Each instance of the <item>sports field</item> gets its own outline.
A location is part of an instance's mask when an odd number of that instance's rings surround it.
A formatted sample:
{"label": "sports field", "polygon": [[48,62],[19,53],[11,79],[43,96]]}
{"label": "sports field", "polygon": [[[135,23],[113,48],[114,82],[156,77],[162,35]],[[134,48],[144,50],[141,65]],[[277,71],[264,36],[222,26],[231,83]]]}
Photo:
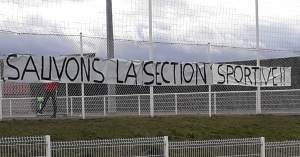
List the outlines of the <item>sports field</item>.
{"label": "sports field", "polygon": [[169,141],[218,139],[229,138],[266,137],[266,141],[300,140],[300,116],[281,116],[261,115],[257,116],[251,115],[245,116],[219,116],[208,118],[210,117],[196,116],[171,116],[150,118],[146,117],[123,117],[103,118],[80,120],[82,119],[31,119],[3,121],[0,122],[0,137],[25,136],[51,135],[52,141],[77,140],[104,139],[117,138],[142,137],[163,136],[169,136]]}

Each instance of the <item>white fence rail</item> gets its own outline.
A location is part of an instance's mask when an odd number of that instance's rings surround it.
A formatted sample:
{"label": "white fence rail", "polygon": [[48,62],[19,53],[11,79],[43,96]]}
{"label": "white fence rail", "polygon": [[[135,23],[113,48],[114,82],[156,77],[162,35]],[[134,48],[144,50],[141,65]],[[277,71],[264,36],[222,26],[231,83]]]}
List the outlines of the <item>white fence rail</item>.
{"label": "white fence rail", "polygon": [[122,139],[102,140],[78,141],[57,142],[53,142],[51,147],[52,151],[52,157],[80,156],[111,157],[131,157],[154,156],[167,156],[167,151],[168,137],[167,136],[163,137],[143,138]]}
{"label": "white fence rail", "polygon": [[174,142],[170,142],[169,145],[169,155],[173,157],[229,157],[243,156],[260,157],[264,157],[264,148],[265,142],[264,137],[260,138],[256,138],[236,139],[216,140],[198,141],[192,141]]}
{"label": "white fence rail", "polygon": [[51,150],[50,137],[48,134],[47,136],[31,137],[26,137],[6,138],[0,138],[0,156],[3,157],[45,157],[43,156],[50,157],[51,155]]}
{"label": "white fence rail", "polygon": [[255,138],[227,139],[214,140],[192,141],[170,142],[169,143],[168,136],[160,137],[117,139],[98,140],[74,141],[54,142],[50,140],[50,135],[34,137],[18,137],[0,138],[0,157],[7,157],[17,156],[28,157],[58,157],[81,156],[106,157],[184,157],[245,157],[293,157],[300,156],[300,141],[291,141],[269,142],[265,142],[265,137]]}
{"label": "white fence rail", "polygon": [[[211,110],[209,110],[209,92],[186,93],[154,94],[154,111],[155,115],[186,115],[193,114],[208,115],[245,114],[256,114],[257,109],[256,102],[256,91],[228,91],[224,92],[212,92],[211,101]],[[149,94],[141,94],[137,95],[119,95],[109,96],[105,95],[97,96],[84,96],[85,112],[85,116],[89,117],[114,116],[123,116],[128,115],[145,116],[150,115],[150,98]],[[267,90],[261,91],[261,114],[300,114],[300,90]],[[0,118],[29,117],[37,117],[36,108],[39,107],[36,98],[2,98],[2,116],[0,113]],[[82,96],[71,96],[67,97],[57,97],[58,113],[60,115],[75,117],[80,117],[82,113]],[[44,114],[39,116],[47,116],[52,114],[52,105],[50,100],[46,106]],[[114,103],[115,109],[113,110],[108,110],[108,105]],[[112,97],[115,99],[108,99]],[[113,102],[108,101],[113,100]]]}
{"label": "white fence rail", "polygon": [[300,156],[300,141],[282,141],[280,142],[267,142],[266,145],[266,157],[295,157]]}

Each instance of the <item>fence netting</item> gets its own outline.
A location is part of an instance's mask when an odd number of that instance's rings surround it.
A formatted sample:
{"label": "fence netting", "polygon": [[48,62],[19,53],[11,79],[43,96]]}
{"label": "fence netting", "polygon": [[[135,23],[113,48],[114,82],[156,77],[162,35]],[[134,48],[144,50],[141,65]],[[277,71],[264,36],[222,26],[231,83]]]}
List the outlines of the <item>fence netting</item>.
{"label": "fence netting", "polygon": [[[152,0],[152,15],[149,14],[149,1],[131,0],[112,1],[112,9],[114,37],[114,58],[130,60],[149,60],[149,16],[152,16],[153,36],[153,61],[199,62],[226,63],[249,65],[253,66],[257,65],[255,0],[238,1],[206,0],[200,2],[191,0],[182,1],[178,0]],[[0,0],[0,55],[6,55],[10,53],[60,56],[80,55],[82,46],[82,53],[97,57],[105,58],[109,57],[107,43],[106,1],[92,0],[79,1],[62,0],[58,1],[48,0],[43,1],[27,0],[16,0],[12,1]],[[299,99],[296,95],[299,88],[299,46],[298,42],[300,38],[299,19],[299,13],[300,3],[295,0],[288,0],[283,2],[267,0],[258,0],[260,65],[270,67],[292,67],[292,86],[262,87],[261,90],[269,90],[261,94],[266,97],[273,96],[272,100],[264,101],[268,104],[274,103],[279,106],[284,103],[278,99],[273,99],[274,94],[287,99],[293,98],[291,102],[287,105],[295,107],[295,102]],[[127,114],[132,113],[142,115],[149,112],[149,86],[128,85],[84,84],[83,90],[81,84],[71,83],[60,83],[57,91],[59,111],[68,114],[80,114],[82,109],[82,100],[87,104],[86,109],[93,115],[106,115],[108,111],[114,111],[118,110]],[[194,113],[204,113],[209,110],[207,105],[209,86],[158,86],[154,87],[156,109],[158,113],[165,114],[169,111],[178,114],[187,112]],[[26,116],[35,112],[37,97],[41,97],[45,91],[43,83],[17,83],[3,82],[3,107],[2,111],[4,116]],[[211,92],[218,92],[212,95],[212,101],[227,112],[235,107],[239,108],[234,114],[247,109],[247,113],[252,113],[256,103],[257,87],[251,87],[231,85],[227,86],[211,85]],[[270,90],[294,90],[289,92],[267,92]],[[47,105],[46,111],[51,111],[51,105]],[[108,107],[110,103],[116,104],[114,108]],[[80,40],[80,33],[82,33],[82,44]],[[250,91],[248,93],[234,91]],[[84,91],[84,101],[81,97]],[[290,97],[285,95],[291,93]]]}

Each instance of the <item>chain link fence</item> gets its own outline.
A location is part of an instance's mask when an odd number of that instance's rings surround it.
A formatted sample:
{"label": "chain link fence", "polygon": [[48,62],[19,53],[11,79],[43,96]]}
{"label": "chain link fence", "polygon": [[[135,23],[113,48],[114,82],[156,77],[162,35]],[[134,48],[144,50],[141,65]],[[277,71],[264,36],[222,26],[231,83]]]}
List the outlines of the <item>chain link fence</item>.
{"label": "chain link fence", "polygon": [[[112,7],[114,38],[114,58],[130,60],[149,60],[149,49],[153,44],[153,61],[199,62],[226,63],[257,66],[256,33],[255,0],[248,0],[240,2],[213,0],[207,0],[200,2],[189,0],[184,1],[170,0],[153,0],[151,4],[152,8],[153,43],[149,43],[149,2],[136,0],[126,0],[122,1],[113,1]],[[82,51],[87,56],[93,57],[110,58],[112,54],[108,50],[106,11],[107,7],[105,2],[93,0],[79,1],[74,2],[69,0],[40,2],[19,0],[11,1],[0,0],[0,54],[5,55],[10,53],[61,56],[80,55]],[[299,61],[300,49],[297,43],[300,39],[298,14],[297,10],[300,6],[295,0],[289,0],[285,2],[274,2],[270,0],[258,0],[259,32],[260,36],[259,51],[260,65],[270,67],[292,67],[292,85],[277,87],[261,87],[263,97],[262,104],[266,104],[266,114],[270,110],[277,110],[279,105],[286,104],[284,111],[295,110],[297,107],[297,89],[299,89]],[[79,116],[85,112],[90,116],[123,115],[145,115],[149,113],[150,88],[146,86],[120,85],[92,84],[60,83],[58,87],[57,96],[58,111],[63,115]],[[209,86],[153,86],[154,92],[155,111],[158,115],[191,113],[200,114],[205,114],[211,109],[217,113],[228,113],[231,108],[233,113],[253,113],[256,105],[257,87],[251,87],[231,85],[229,86],[211,85],[212,96],[209,100]],[[37,98],[43,96],[45,91],[43,83],[14,83],[4,82],[2,92],[3,98],[2,113],[4,117],[19,117],[36,116],[35,111],[39,106]],[[45,107],[45,115],[49,115],[52,109],[50,100]],[[210,107],[209,101],[217,102]],[[85,106],[85,111],[81,110],[83,102]],[[107,107],[115,103],[113,108]],[[79,33],[82,32],[82,41]],[[283,99],[275,99],[276,96]],[[277,90],[273,92],[269,90]]]}
{"label": "chain link fence", "polygon": [[[204,0],[200,2],[193,0],[152,0],[153,40],[155,42],[194,44],[205,44],[209,43],[233,47],[255,48],[256,18],[255,14],[256,10],[255,0],[234,1],[214,0]],[[0,30],[21,33],[50,34],[71,35],[76,35],[81,32],[85,35],[106,38],[107,32],[106,9],[107,11],[106,1],[90,0],[79,0],[75,1],[67,0],[54,1],[52,0],[36,1],[16,0],[12,1],[0,0]],[[269,0],[258,0],[258,9],[260,41],[260,48],[267,49],[288,50],[299,51],[299,13],[300,3],[296,0],[277,1]],[[133,0],[116,0],[112,2],[112,7],[114,38],[135,41],[149,41],[149,5],[148,1]]]}
{"label": "chain link fence", "polygon": [[[85,112],[87,116],[106,116],[129,115],[149,115],[150,110],[149,103],[150,98],[148,86],[123,85],[114,85],[114,93],[109,95],[109,86],[105,84],[84,84],[84,96]],[[256,66],[256,50],[243,48],[212,45],[208,53],[208,45],[159,43],[154,43],[154,60],[157,61],[200,62],[208,62],[209,54],[213,63],[227,63]],[[298,110],[297,98],[297,91],[300,79],[298,71],[298,53],[293,51],[265,50],[260,52],[263,59],[259,62],[263,66],[274,67],[272,66],[292,67],[292,86],[270,87],[262,87],[262,103],[265,113],[285,113]],[[208,114],[209,110],[209,90],[208,86],[154,86],[155,115],[183,114]],[[54,52],[53,48],[58,50],[56,56],[65,55],[80,55],[80,35],[63,36],[57,35],[48,35],[18,34],[5,32],[1,32],[0,35],[8,39],[0,43],[0,51],[7,52],[25,54],[37,54],[35,50],[24,50],[22,44],[25,41],[29,41],[44,55]],[[43,83],[16,83],[4,82],[2,91],[3,97],[2,101],[3,105],[2,112],[4,117],[10,118],[15,117],[32,117],[36,116],[36,109],[41,105],[37,102],[37,98],[44,96],[45,88]],[[226,86],[222,85],[211,85],[212,98],[211,99],[212,103],[211,110],[216,114],[254,114],[256,106],[256,87],[230,85]],[[77,117],[82,115],[82,86],[78,83],[58,83],[57,100],[58,114],[64,116],[73,116]],[[115,40],[115,58],[131,60],[147,60],[149,51],[149,43],[137,41]],[[106,58],[106,39],[98,37],[93,37],[83,36],[82,41],[82,46],[86,56]],[[51,101],[48,100],[43,117],[51,114],[52,110]],[[6,43],[4,43],[9,40],[16,41],[20,43],[13,47]],[[280,58],[273,57],[273,53],[281,54]],[[115,104],[114,109],[107,107],[111,103]],[[44,44],[39,41],[50,41]],[[278,107],[284,103],[285,107]]]}

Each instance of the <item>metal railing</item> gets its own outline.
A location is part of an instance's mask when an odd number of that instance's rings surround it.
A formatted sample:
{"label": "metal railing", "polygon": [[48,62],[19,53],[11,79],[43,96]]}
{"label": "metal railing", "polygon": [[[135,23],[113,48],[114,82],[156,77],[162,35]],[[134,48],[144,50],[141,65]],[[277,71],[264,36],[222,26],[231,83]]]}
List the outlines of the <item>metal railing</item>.
{"label": "metal railing", "polygon": [[[189,115],[193,114],[202,115],[209,115],[210,113],[214,115],[241,114],[256,114],[256,91],[228,91],[224,92],[212,92],[211,103],[211,110],[209,110],[209,92],[185,93],[154,94],[154,109],[155,115]],[[105,95],[93,96],[84,96],[85,114],[88,117],[117,116],[125,116],[129,115],[138,116],[146,116],[150,115],[149,94],[138,94],[136,95],[117,95],[109,96]],[[262,114],[300,114],[300,90],[261,90],[261,108]],[[46,116],[51,114],[52,110],[52,105],[50,100],[46,106],[45,111],[42,115],[36,115],[36,110],[39,106],[36,98],[2,98],[2,118],[27,117]],[[57,97],[58,115],[73,117],[81,117],[82,111],[82,96],[70,96],[68,97]],[[114,110],[108,110],[110,102],[110,100],[114,100]],[[115,99],[109,99],[109,97],[113,97]]]}
{"label": "metal railing", "polygon": [[280,157],[293,157],[300,156],[300,141],[281,141],[279,142],[267,142],[265,146],[266,152],[266,157],[275,157],[273,156]]}
{"label": "metal railing", "polygon": [[0,138],[0,156],[3,157],[19,156],[26,157],[67,157],[72,156],[115,157],[151,157],[196,157],[226,157],[240,156],[263,157],[291,157],[300,156],[300,141],[288,141],[266,142],[264,137],[256,138],[224,139],[211,140],[193,141],[181,141],[171,142],[168,140],[168,136],[158,137],[137,138],[119,139],[90,140],[82,141],[51,141],[50,136],[46,135],[47,136],[25,137],[10,137]]}
{"label": "metal railing", "polygon": [[118,139],[104,140],[77,141],[53,142],[51,148],[53,157],[76,156],[101,156],[106,157],[110,156],[114,157],[133,156],[166,156],[168,148],[166,147],[168,142],[168,137],[167,136],[163,137],[143,138]]}
{"label": "metal railing", "polygon": [[48,135],[45,136],[27,137],[12,137],[0,138],[0,156],[3,157],[21,156],[24,157],[39,157],[37,156],[43,157],[41,156],[50,157],[51,153],[50,136]]}
{"label": "metal railing", "polygon": [[220,157],[245,156],[260,157],[264,157],[264,151],[265,141],[264,137],[260,137],[262,138],[256,138],[234,139],[214,140],[194,141],[169,142],[169,155],[173,157],[209,157]]}

